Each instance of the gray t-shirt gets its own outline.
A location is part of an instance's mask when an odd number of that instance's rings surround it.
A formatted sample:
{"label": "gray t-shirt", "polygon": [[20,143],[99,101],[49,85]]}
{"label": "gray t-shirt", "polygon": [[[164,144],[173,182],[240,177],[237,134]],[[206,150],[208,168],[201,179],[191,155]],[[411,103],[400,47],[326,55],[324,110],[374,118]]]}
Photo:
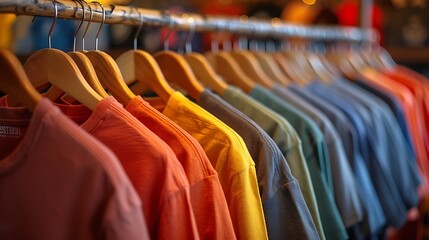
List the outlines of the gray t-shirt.
{"label": "gray t-shirt", "polygon": [[221,120],[233,129],[242,137],[245,142],[250,154],[256,165],[258,181],[264,212],[268,233],[269,239],[319,239],[319,235],[310,214],[301,192],[298,181],[293,177],[288,164],[282,153],[270,137],[254,122],[238,110],[210,91],[206,90],[201,94],[200,99],[197,103],[206,110]]}
{"label": "gray t-shirt", "polygon": [[272,92],[285,101],[294,106],[308,116],[318,125],[325,137],[328,150],[329,158],[331,162],[332,175],[334,187],[334,194],[336,202],[344,223],[347,228],[360,222],[363,218],[363,210],[360,198],[355,181],[355,178],[344,150],[343,144],[337,132],[332,124],[324,114],[309,104],[303,101],[291,91],[280,86],[272,88]]}

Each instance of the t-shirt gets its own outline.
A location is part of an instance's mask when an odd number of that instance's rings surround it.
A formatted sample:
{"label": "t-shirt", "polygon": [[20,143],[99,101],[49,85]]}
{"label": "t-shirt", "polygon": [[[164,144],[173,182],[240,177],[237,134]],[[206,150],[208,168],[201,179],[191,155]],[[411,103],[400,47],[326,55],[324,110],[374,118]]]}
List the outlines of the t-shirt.
{"label": "t-shirt", "polygon": [[344,223],[347,228],[360,222],[363,217],[363,212],[359,191],[355,182],[355,178],[344,150],[343,144],[337,132],[332,124],[324,114],[314,107],[309,104],[304,102],[291,91],[280,86],[273,88],[272,92],[298,109],[311,118],[319,127],[325,137],[332,169],[332,175],[334,187],[334,194],[336,202]]}
{"label": "t-shirt", "polygon": [[149,239],[146,224],[140,210],[141,202],[114,154],[96,139],[80,129],[68,119],[47,99],[42,99],[32,115],[23,107],[8,108],[4,97],[1,101],[0,115],[0,239],[44,239],[48,240],[65,239]]}
{"label": "t-shirt", "polygon": [[381,99],[387,104],[393,113],[397,121],[406,140],[409,148],[415,159],[415,151],[414,151],[410,135],[410,131],[406,123],[404,110],[398,101],[393,95],[386,92],[376,87],[362,81],[357,80],[355,81],[351,81],[351,83],[355,84],[368,92],[369,92]]}
{"label": "t-shirt", "polygon": [[166,104],[161,98],[147,99],[149,103],[179,125],[197,140],[201,144],[213,166],[217,171],[229,208],[236,235],[238,239],[267,239],[267,233],[256,174],[255,165],[241,137],[229,127],[209,113],[189,100],[179,92],[175,92],[170,97]]}
{"label": "t-shirt", "polygon": [[[418,117],[421,123],[420,127],[421,127],[420,131],[425,142],[426,152],[429,153],[429,115],[428,108],[429,110],[428,85],[429,87],[427,80],[421,76],[402,66],[399,66],[391,71],[382,73],[388,76],[393,80],[405,87],[412,93],[415,98],[416,102],[415,103],[416,107],[419,111],[415,112],[419,114]],[[428,179],[429,175],[428,168],[424,168],[422,172],[426,179]],[[426,182],[426,189],[428,189],[429,183],[427,180]]]}
{"label": "t-shirt", "polygon": [[386,163],[390,168],[396,184],[404,202],[409,209],[416,206],[419,203],[417,189],[421,182],[418,171],[416,160],[410,149],[409,149],[405,139],[395,118],[387,105],[375,96],[367,92],[344,80],[337,80],[332,85],[332,87],[344,92],[343,97],[347,97],[363,105],[373,117],[373,125],[379,128],[384,128],[385,132],[384,139],[383,137],[376,139],[375,134],[372,139],[377,140],[377,145],[384,159],[388,159],[388,163]]}
{"label": "t-shirt", "polygon": [[325,239],[325,235],[323,230],[318,207],[318,202],[316,202],[316,198],[307,164],[302,151],[301,142],[296,132],[287,120],[250,97],[238,88],[230,85],[223,93],[222,98],[232,106],[236,108],[258,124],[274,141],[286,159],[293,175],[298,181],[305,201],[308,207],[321,239]]}
{"label": "t-shirt", "polygon": [[371,119],[367,110],[361,104],[353,104],[349,98],[350,97],[342,97],[329,87],[323,88],[323,85],[312,84],[307,87],[313,94],[317,95],[334,106],[341,110],[356,127],[359,132],[367,132],[366,136],[359,145],[360,146],[363,158],[367,166],[374,185],[383,208],[384,213],[389,225],[397,227],[401,225],[405,222],[407,211],[396,185],[388,166],[386,166],[386,159],[379,159],[376,149],[378,147],[371,144],[371,136],[368,132],[372,129],[367,129],[367,125],[371,124]]}
{"label": "t-shirt", "polygon": [[100,101],[93,113],[83,105],[58,105],[63,112],[73,120],[81,125],[81,127],[107,146],[116,154],[144,204],[142,209],[149,229],[150,237],[154,239],[199,239],[195,218],[191,206],[188,180],[182,166],[169,146],[129,113],[112,97],[108,97]]}
{"label": "t-shirt", "polygon": [[327,239],[348,239],[347,233],[334,199],[331,169],[329,158],[327,151],[326,142],[323,135],[320,130],[314,122],[296,109],[272,94],[271,92],[259,86],[255,86],[251,93],[252,97],[279,114],[288,120],[297,131],[302,141],[303,151],[308,164],[318,203],[325,234]]}
{"label": "t-shirt", "polygon": [[190,184],[190,190],[192,209],[195,215],[200,238],[203,239],[236,239],[227,203],[217,174],[199,143],[184,130],[171,120],[161,113],[152,107],[139,96],[137,96],[130,101],[125,109],[129,112],[169,145],[182,165],[184,169]]}
{"label": "t-shirt", "polygon": [[201,94],[198,104],[235,130],[242,137],[245,142],[250,154],[255,162],[259,186],[269,238],[272,239],[319,239],[317,231],[301,192],[298,181],[292,176],[287,162],[281,152],[270,137],[254,122],[242,113],[208,90]]}
{"label": "t-shirt", "polygon": [[355,126],[352,121],[348,120],[345,114],[321,98],[306,89],[291,84],[288,88],[301,97],[302,101],[305,101],[311,104],[324,113],[331,121],[335,126],[342,140],[343,140],[347,155],[358,182],[363,190],[362,196],[363,198],[362,204],[363,202],[366,212],[363,222],[360,225],[359,233],[365,237],[368,237],[376,234],[380,232],[386,223],[386,221],[381,204],[376,192],[367,167],[360,151],[359,143],[362,141],[358,140],[363,137],[359,134],[363,131],[357,131]]}
{"label": "t-shirt", "polygon": [[362,72],[363,76],[362,80],[372,85],[380,88],[395,96],[402,106],[406,115],[406,118],[409,129],[411,132],[411,136],[417,157],[418,162],[420,169],[423,169],[426,173],[428,158],[428,153],[425,144],[424,135],[422,114],[420,109],[416,106],[416,100],[412,93],[405,87],[386,76],[374,70],[368,68]]}

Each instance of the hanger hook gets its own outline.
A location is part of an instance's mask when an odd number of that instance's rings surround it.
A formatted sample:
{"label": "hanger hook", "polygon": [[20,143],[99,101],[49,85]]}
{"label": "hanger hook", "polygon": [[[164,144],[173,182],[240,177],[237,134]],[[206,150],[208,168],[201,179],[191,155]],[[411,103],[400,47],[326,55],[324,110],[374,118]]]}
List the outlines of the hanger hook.
{"label": "hanger hook", "polygon": [[[248,46],[249,50],[254,51],[259,51],[258,41],[257,41],[255,37],[253,37],[251,41],[250,39],[249,48]],[[255,36],[256,30],[256,25],[251,25],[251,31],[252,29],[251,34],[253,36]]]}
{"label": "hanger hook", "polygon": [[86,4],[87,4],[88,8],[90,12],[90,17],[84,32],[82,38],[82,50],[85,50],[85,37],[88,31],[88,30],[93,18],[93,11],[90,5],[85,1],[81,1]]}
{"label": "hanger hook", "polygon": [[229,21],[228,23],[227,21],[227,29],[229,33],[230,31],[230,35],[229,35],[223,39],[222,45],[223,51],[230,52],[232,49],[232,42],[230,38],[232,38],[235,34],[236,33],[234,23],[233,21]]}
{"label": "hanger hook", "polygon": [[216,28],[214,33],[212,37],[211,44],[211,51],[214,52],[219,52],[219,39],[218,41],[219,35],[219,26],[220,25],[216,24]]}
{"label": "hanger hook", "polygon": [[164,41],[164,51],[168,51],[169,49],[169,38],[173,30],[174,24],[174,22],[169,12],[170,11],[165,11],[164,13],[169,19],[169,30],[166,37]]}
{"label": "hanger hook", "polygon": [[81,28],[84,22],[85,18],[85,10],[84,6],[82,2],[82,0],[78,0],[74,1],[77,2],[81,5],[82,11],[82,19],[79,25],[74,34],[73,49],[73,51],[76,51],[76,45],[77,39],[77,35]]}
{"label": "hanger hook", "polygon": [[136,8],[137,12],[138,12],[139,16],[140,23],[133,40],[134,42],[134,50],[137,50],[137,45],[138,41],[137,40],[140,33],[142,29],[143,25],[143,16],[141,12]]}
{"label": "hanger hook", "polygon": [[52,24],[48,33],[48,48],[52,48],[51,41],[51,35],[57,19],[58,13],[58,9],[56,0],[52,0],[52,2],[54,6],[55,15],[53,20]]}
{"label": "hanger hook", "polygon": [[195,26],[196,24],[194,18],[190,17],[189,16],[188,21],[190,30],[188,35],[186,39],[185,48],[187,54],[190,54],[192,51],[192,40],[194,36],[195,32]]}
{"label": "hanger hook", "polygon": [[104,7],[101,3],[97,1],[92,1],[94,2],[90,2],[92,3],[100,5],[100,6],[102,10],[102,21],[100,26],[97,32],[95,39],[95,50],[98,50],[98,46],[99,40],[98,38],[104,24],[106,16],[106,13]]}

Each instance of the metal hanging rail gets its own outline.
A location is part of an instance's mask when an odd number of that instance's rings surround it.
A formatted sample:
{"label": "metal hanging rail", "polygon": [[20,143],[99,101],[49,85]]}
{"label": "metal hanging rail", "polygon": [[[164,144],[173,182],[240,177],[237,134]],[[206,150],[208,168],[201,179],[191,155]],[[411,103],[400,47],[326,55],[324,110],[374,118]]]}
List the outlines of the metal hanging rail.
{"label": "metal hanging rail", "polygon": [[[224,31],[242,35],[261,36],[268,36],[274,38],[280,38],[293,37],[316,40],[331,41],[344,41],[374,43],[378,42],[378,35],[374,30],[368,29],[361,29],[353,27],[333,27],[303,26],[287,24],[278,20],[268,21],[250,20],[246,17],[236,18],[227,18],[223,16],[217,16],[211,15],[203,16],[199,14],[189,13],[179,15],[157,10],[122,6],[109,5],[104,7],[106,15],[105,24],[119,24],[139,26],[141,16],[145,26],[158,27],[168,27],[178,30],[189,30],[191,26],[198,32],[203,32]],[[13,13],[17,15],[24,15],[54,17],[55,13],[54,5],[52,0],[0,0],[0,13]],[[56,0],[58,12],[58,18],[67,19],[82,19],[83,12],[81,6],[77,1],[69,0]],[[101,8],[99,4],[91,3],[91,7],[93,14],[92,22],[101,22],[103,15]],[[89,19],[89,9],[85,8],[85,20]]]}

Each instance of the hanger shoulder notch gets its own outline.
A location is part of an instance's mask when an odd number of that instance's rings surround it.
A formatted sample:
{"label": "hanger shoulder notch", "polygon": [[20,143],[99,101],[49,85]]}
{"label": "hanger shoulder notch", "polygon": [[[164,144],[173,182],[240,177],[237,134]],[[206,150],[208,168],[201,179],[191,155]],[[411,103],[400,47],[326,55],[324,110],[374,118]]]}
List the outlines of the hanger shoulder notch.
{"label": "hanger shoulder notch", "polygon": [[217,93],[222,94],[226,90],[228,86],[216,73],[207,60],[202,54],[198,53],[185,54],[184,57],[185,59],[191,67],[195,75],[199,81]]}
{"label": "hanger shoulder notch", "polygon": [[272,80],[266,75],[256,59],[256,57],[249,52],[237,51],[233,51],[235,52],[230,52],[230,54],[235,61],[237,62],[241,69],[247,73],[247,75],[253,79],[259,84],[265,87],[270,88],[272,87]]}
{"label": "hanger shoulder notch", "polygon": [[115,61],[106,53],[99,51],[90,51],[85,54],[90,60],[96,72],[98,78],[103,86],[121,103],[125,105],[129,103],[136,95],[129,89],[124,80],[122,76],[119,68]]}
{"label": "hanger shoulder notch", "polygon": [[247,93],[251,92],[255,85],[252,79],[249,78],[229,54],[224,52],[220,52],[216,53],[209,52],[204,55],[213,68],[220,76],[228,82],[238,87]]}
{"label": "hanger shoulder notch", "polygon": [[151,89],[161,97],[164,101],[168,101],[170,97],[175,91],[168,83],[163,74],[158,64],[155,60],[153,56],[146,52],[141,50],[131,50],[124,53],[116,59],[116,63],[117,62],[120,69],[123,74],[125,82],[129,85],[137,81],[138,82],[139,90],[137,94],[141,94],[150,89]]}
{"label": "hanger shoulder notch", "polygon": [[108,96],[107,92],[105,90],[101,84],[98,78],[94,68],[90,60],[84,53],[78,52],[70,52],[68,53],[80,70],[82,74],[89,84],[98,94],[104,98]]}
{"label": "hanger shoulder notch", "polygon": [[154,57],[160,67],[162,72],[168,81],[178,84],[181,87],[193,98],[197,101],[204,90],[204,88],[195,76],[190,67],[183,57],[176,53],[171,51],[164,51],[158,53],[154,55]]}

